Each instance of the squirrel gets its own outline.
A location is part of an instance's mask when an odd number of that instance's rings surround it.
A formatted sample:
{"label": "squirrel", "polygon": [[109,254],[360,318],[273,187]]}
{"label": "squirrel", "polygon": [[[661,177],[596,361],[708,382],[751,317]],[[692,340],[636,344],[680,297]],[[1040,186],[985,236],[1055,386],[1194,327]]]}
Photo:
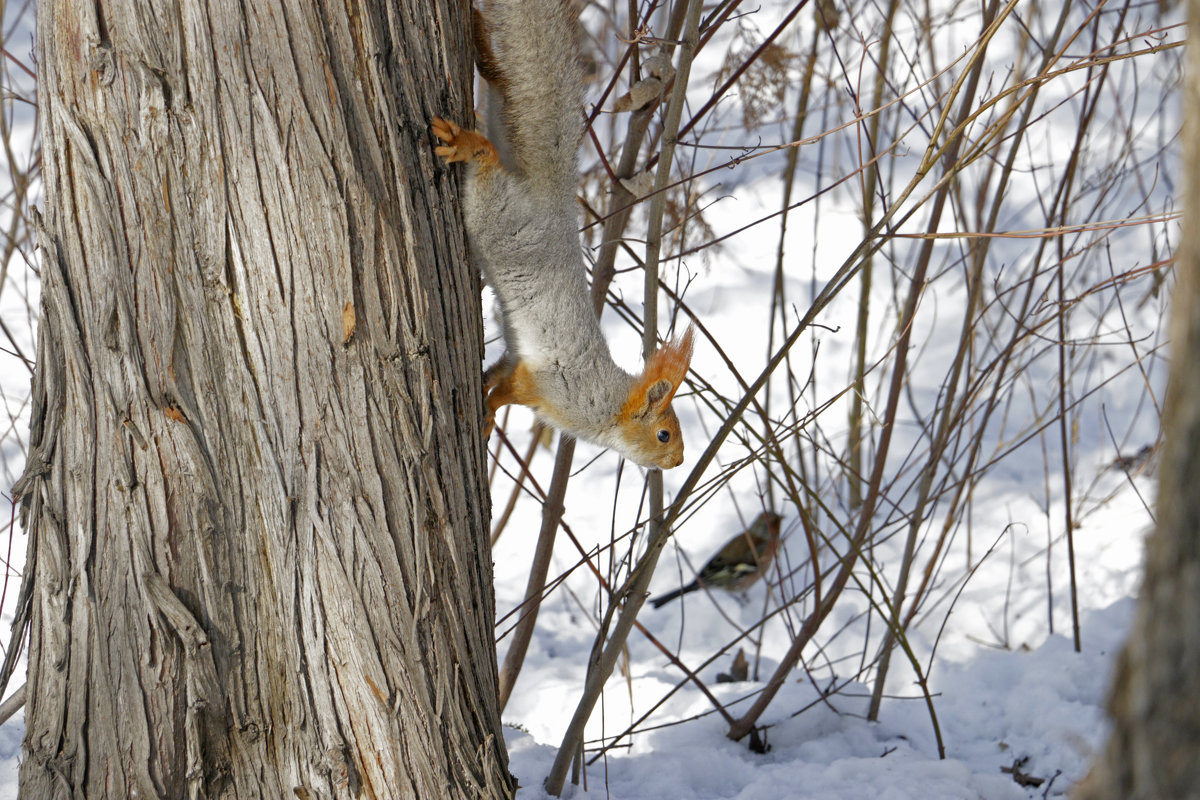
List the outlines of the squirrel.
{"label": "squirrel", "polygon": [[484,433],[490,433],[497,408],[513,403],[530,407],[538,418],[567,435],[611,448],[644,468],[670,469],[683,463],[683,443],[679,422],[671,403],[689,368],[693,345],[693,329],[649,356],[640,375],[631,375],[614,362],[590,299],[579,232],[576,193],[579,182],[577,151],[583,136],[583,68],[577,56],[576,19],[567,0],[492,0],[486,19],[473,8],[474,35],[479,73],[502,98],[504,127],[514,165],[506,168],[490,139],[442,118],[432,119],[432,133],[441,143],[434,151],[448,164],[464,161],[466,170],[462,201],[470,254],[499,298],[508,353],[485,373],[487,415]]}

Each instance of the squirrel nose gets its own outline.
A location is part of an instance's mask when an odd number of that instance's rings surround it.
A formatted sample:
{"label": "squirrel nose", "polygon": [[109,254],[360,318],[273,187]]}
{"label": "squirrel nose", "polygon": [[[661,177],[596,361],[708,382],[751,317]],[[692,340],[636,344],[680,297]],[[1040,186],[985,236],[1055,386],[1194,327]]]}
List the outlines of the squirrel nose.
{"label": "squirrel nose", "polygon": [[674,468],[682,464],[684,460],[682,452],[675,454],[664,454],[655,465],[658,469],[663,470]]}

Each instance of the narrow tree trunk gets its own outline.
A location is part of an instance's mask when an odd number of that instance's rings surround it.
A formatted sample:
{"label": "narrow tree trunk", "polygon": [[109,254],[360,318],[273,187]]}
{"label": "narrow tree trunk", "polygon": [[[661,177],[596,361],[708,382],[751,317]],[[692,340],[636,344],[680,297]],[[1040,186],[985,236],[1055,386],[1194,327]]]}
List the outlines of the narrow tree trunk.
{"label": "narrow tree trunk", "polygon": [[29,690],[20,791],[24,797],[491,798],[512,795],[497,707],[485,456],[481,441],[479,279],[467,265],[450,181],[433,157],[426,125],[431,114],[469,114],[470,57],[464,4],[438,0],[321,4],[300,0],[182,2],[41,0],[37,49],[46,210],[40,233],[43,287],[30,467],[19,486],[30,543],[25,618],[30,631]]}
{"label": "narrow tree trunk", "polygon": [[[1147,542],[1145,574],[1136,621],[1118,663],[1109,705],[1115,728],[1103,754],[1076,793],[1077,800],[1187,800],[1200,797],[1200,235],[1186,223],[1176,261],[1171,326],[1171,372],[1164,410],[1164,441],[1158,473],[1157,529]],[[1200,0],[1190,0],[1189,66],[1184,95],[1184,219],[1193,220],[1200,205],[1200,27]]]}

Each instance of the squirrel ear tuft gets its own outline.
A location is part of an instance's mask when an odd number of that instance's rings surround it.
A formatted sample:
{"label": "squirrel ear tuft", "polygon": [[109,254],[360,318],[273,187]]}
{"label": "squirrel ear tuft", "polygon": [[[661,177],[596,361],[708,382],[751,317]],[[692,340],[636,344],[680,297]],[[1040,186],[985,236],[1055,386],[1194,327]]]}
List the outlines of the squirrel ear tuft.
{"label": "squirrel ear tuft", "polygon": [[666,379],[676,390],[685,378],[690,365],[694,347],[694,326],[689,325],[683,336],[663,345],[648,359],[644,374],[659,379]]}
{"label": "squirrel ear tuft", "polygon": [[647,389],[646,400],[646,407],[652,408],[669,403],[669,399],[674,393],[676,387],[672,385],[669,381],[665,380],[658,380]]}
{"label": "squirrel ear tuft", "polygon": [[683,336],[660,347],[648,360],[642,374],[633,387],[622,412],[628,415],[638,415],[665,410],[670,404],[679,386],[686,376],[693,352],[694,342],[694,326],[689,326]]}

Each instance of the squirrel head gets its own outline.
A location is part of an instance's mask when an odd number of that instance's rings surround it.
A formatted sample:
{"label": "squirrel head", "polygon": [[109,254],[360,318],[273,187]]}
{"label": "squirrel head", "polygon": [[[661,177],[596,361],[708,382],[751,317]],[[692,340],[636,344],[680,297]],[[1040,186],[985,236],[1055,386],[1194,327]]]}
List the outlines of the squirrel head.
{"label": "squirrel head", "polygon": [[660,347],[648,360],[642,373],[635,381],[619,415],[619,427],[623,453],[641,466],[668,469],[678,466],[683,462],[683,442],[678,419],[671,405],[672,399],[687,373],[692,355],[694,333],[691,325],[682,337]]}

